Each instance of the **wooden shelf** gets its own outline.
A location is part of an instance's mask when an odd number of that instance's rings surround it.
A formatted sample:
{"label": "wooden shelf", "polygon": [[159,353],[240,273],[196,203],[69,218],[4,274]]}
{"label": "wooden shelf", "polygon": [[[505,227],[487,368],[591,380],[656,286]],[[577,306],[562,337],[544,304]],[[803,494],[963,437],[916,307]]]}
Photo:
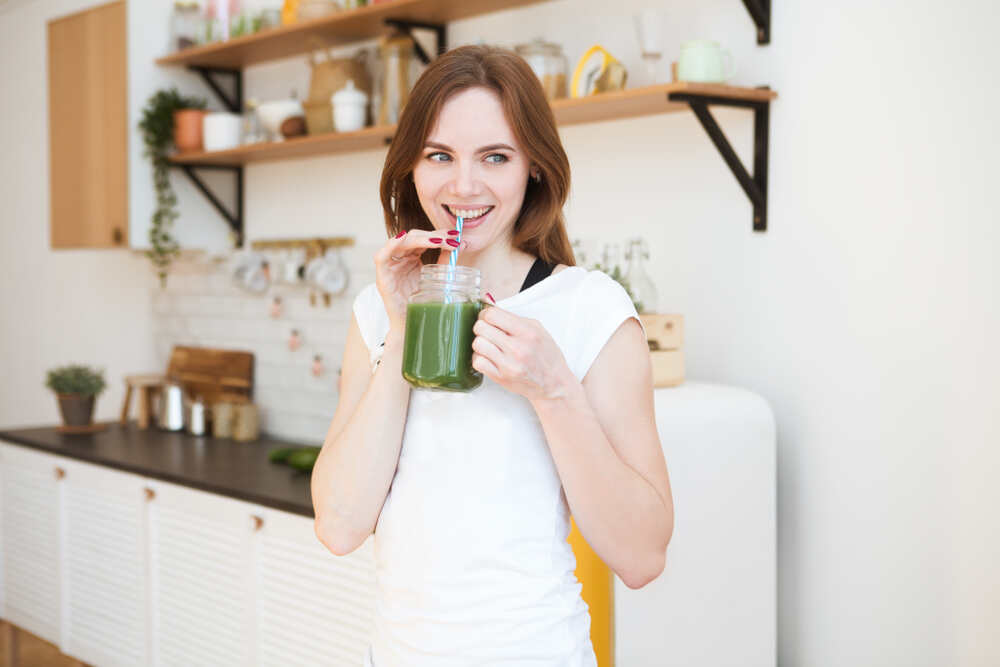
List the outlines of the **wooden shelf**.
{"label": "wooden shelf", "polygon": [[432,24],[443,24],[460,19],[536,3],[544,0],[460,0],[394,0],[389,2],[339,12],[323,17],[287,26],[264,30],[255,34],[182,50],[158,59],[156,64],[238,69],[251,65],[305,53],[316,47],[312,37],[318,37],[326,46],[336,46],[374,38],[387,32],[386,18]]}
{"label": "wooden shelf", "polygon": [[[729,99],[765,102],[775,98],[777,94],[770,89],[746,88],[714,84],[700,84],[677,82],[580,98],[556,100],[551,104],[558,124],[567,125],[610,120],[689,110],[688,103],[668,101],[668,95],[672,93],[688,93]],[[173,156],[172,163],[195,166],[208,165],[240,165],[382,148],[392,139],[396,129],[394,125],[365,128],[355,132],[312,135],[276,142],[253,144],[224,151],[188,153]]]}

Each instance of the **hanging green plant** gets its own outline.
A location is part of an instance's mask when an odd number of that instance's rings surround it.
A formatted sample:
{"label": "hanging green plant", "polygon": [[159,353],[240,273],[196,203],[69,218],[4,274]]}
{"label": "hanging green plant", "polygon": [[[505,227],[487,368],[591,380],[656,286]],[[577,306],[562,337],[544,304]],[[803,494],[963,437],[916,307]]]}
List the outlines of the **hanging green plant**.
{"label": "hanging green plant", "polygon": [[142,117],[138,126],[142,132],[145,149],[143,154],[150,159],[152,164],[156,204],[149,233],[149,238],[152,248],[145,253],[151,260],[160,279],[161,288],[166,286],[167,271],[170,264],[180,251],[179,246],[170,233],[174,220],[179,216],[175,209],[177,200],[169,179],[168,151],[173,141],[174,112],[181,109],[205,109],[206,101],[202,98],[181,96],[175,88],[158,91],[150,97],[142,112]]}

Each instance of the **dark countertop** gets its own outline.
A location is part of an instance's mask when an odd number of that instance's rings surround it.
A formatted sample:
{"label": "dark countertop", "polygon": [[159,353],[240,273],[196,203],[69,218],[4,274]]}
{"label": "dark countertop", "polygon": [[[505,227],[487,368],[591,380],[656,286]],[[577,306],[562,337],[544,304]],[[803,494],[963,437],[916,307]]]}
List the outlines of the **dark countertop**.
{"label": "dark countertop", "polygon": [[133,420],[127,426],[113,421],[106,430],[93,434],[62,434],[53,427],[24,428],[15,430],[0,430],[0,440],[71,458],[234,498],[313,518],[310,490],[310,474],[268,461],[268,453],[272,448],[304,445],[262,436],[255,442],[243,442],[155,429],[139,430]]}

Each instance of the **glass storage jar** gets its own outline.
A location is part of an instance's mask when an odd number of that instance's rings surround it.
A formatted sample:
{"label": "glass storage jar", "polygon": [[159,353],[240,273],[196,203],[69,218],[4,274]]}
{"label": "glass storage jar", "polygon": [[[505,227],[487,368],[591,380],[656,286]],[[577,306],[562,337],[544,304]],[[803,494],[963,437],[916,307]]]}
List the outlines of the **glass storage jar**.
{"label": "glass storage jar", "polygon": [[537,38],[530,43],[518,45],[514,48],[518,54],[527,61],[541,82],[547,99],[552,100],[567,97],[567,79],[568,65],[567,60],[561,48],[558,44],[546,42],[541,38]]}
{"label": "glass storage jar", "polygon": [[199,40],[199,35],[204,19],[201,8],[196,0],[179,0],[174,3],[174,7],[171,19],[171,36],[170,51],[177,51],[196,46]]}
{"label": "glass storage jar", "polygon": [[462,266],[451,267],[445,264],[430,264],[422,267],[418,289],[410,298],[407,309],[402,367],[402,375],[413,387],[450,391],[469,391],[481,385],[483,375],[472,368],[472,343],[474,339],[473,327],[482,307],[480,300],[480,270]]}

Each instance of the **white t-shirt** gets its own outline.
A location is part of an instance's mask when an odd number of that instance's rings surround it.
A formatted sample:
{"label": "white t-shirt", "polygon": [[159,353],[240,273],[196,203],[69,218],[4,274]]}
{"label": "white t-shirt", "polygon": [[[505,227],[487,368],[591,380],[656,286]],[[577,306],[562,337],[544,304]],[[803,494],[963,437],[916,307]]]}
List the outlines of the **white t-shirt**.
{"label": "white t-shirt", "polygon": [[[529,401],[484,377],[481,387],[466,393],[412,389],[397,470],[375,529],[376,597],[374,638],[364,665],[372,667],[597,667],[590,636],[590,615],[575,574],[576,558],[567,540],[570,528],[568,505],[541,426]],[[604,273],[569,266],[521,292],[498,302],[497,307],[540,321],[558,345],[574,375],[581,381],[605,344],[623,322],[638,314],[624,289]],[[354,312],[374,370],[390,323],[374,282],[363,289],[354,302]]]}

